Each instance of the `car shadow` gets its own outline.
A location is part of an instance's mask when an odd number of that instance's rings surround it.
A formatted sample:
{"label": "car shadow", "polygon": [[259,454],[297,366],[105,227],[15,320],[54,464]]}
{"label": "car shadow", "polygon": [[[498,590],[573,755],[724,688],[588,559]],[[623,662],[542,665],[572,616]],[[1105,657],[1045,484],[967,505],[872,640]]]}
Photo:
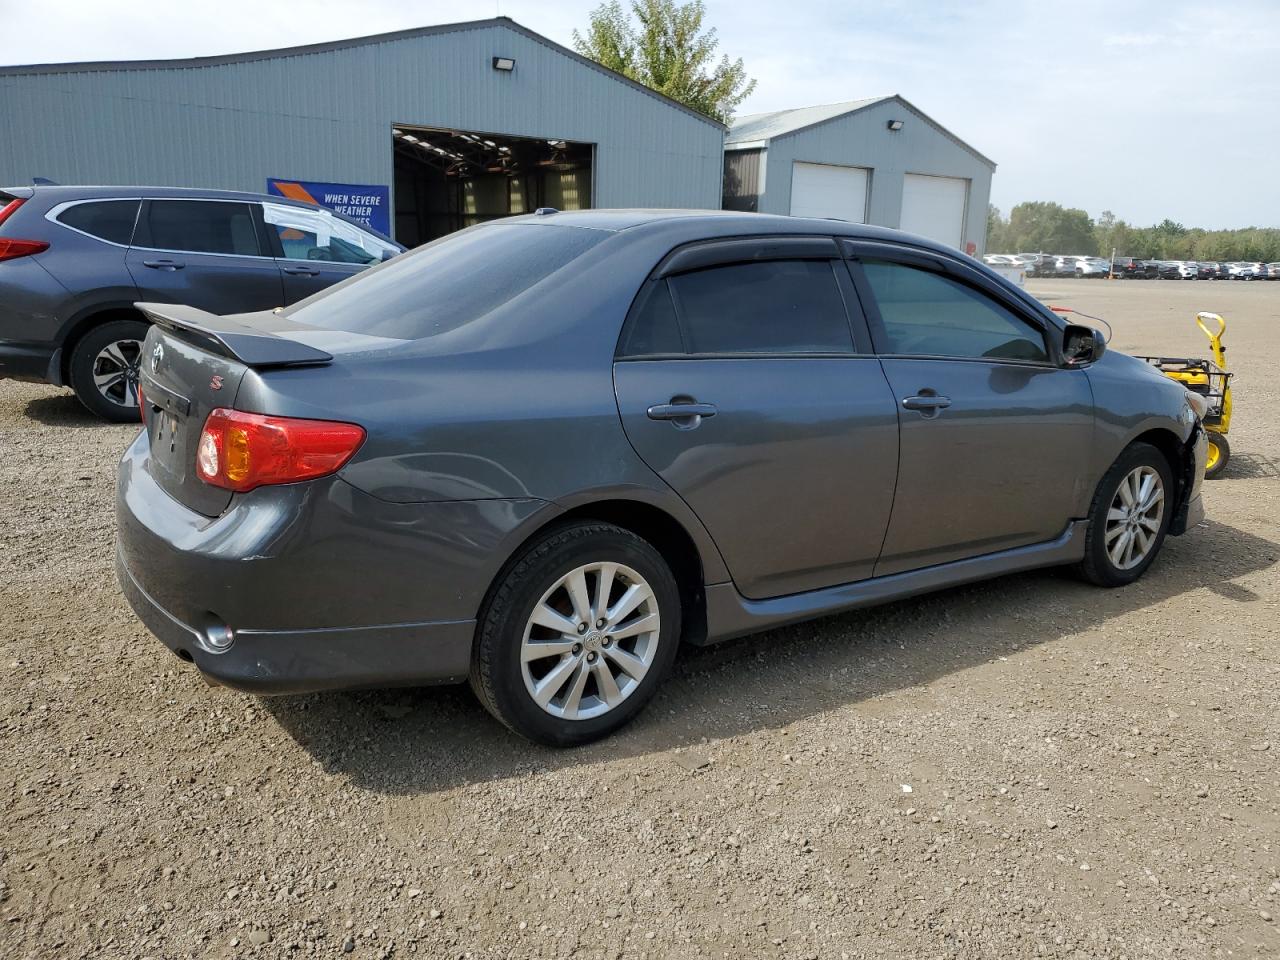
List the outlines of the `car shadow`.
{"label": "car shadow", "polygon": [[1258,596],[1233,580],[1268,567],[1280,560],[1280,544],[1210,520],[1184,537],[1167,540],[1163,555],[1142,580],[1121,590],[1101,590],[1058,570],[1029,572],[784,628],[706,648],[686,647],[656,698],[633,724],[608,740],[569,751],[535,746],[506,730],[481,708],[466,686],[266,698],[263,707],[327,770],[365,789],[388,794],[419,794],[568,767],[581,767],[779,727],[831,709],[864,702],[1106,624],[1112,620],[1200,588],[1231,602],[1253,602]]}
{"label": "car shadow", "polygon": [[42,424],[52,426],[101,426],[105,427],[118,426],[93,414],[71,393],[41,396],[28,401],[25,408],[25,415]]}

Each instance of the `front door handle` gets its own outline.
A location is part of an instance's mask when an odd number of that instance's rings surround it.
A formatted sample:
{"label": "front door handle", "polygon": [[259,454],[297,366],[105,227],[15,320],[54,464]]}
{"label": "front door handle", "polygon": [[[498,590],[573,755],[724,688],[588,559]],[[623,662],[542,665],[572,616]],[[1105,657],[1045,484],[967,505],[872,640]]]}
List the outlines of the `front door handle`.
{"label": "front door handle", "polygon": [[186,264],[168,259],[158,259],[156,260],[144,260],[143,265],[149,268],[163,270],[172,272],[183,268]]}
{"label": "front door handle", "polygon": [[284,273],[292,275],[307,276],[312,277],[317,276],[319,272],[317,268],[303,267],[282,267]]}
{"label": "front door handle", "polygon": [[715,405],[708,403],[701,403],[676,397],[671,402],[649,406],[646,412],[649,419],[657,421],[670,421],[679,429],[693,429],[699,426],[704,418],[715,416],[718,411]]}
{"label": "front door handle", "polygon": [[934,391],[925,389],[915,396],[903,398],[901,402],[904,409],[918,411],[926,418],[936,417],[942,409],[949,407],[952,402],[950,398],[936,394]]}

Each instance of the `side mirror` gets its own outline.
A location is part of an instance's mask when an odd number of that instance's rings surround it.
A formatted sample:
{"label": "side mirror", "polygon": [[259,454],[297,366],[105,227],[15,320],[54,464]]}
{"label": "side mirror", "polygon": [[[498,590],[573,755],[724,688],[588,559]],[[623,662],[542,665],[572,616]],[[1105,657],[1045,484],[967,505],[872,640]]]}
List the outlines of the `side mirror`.
{"label": "side mirror", "polygon": [[1105,351],[1105,337],[1099,330],[1082,325],[1070,324],[1065,327],[1063,339],[1063,356],[1067,366],[1082,366],[1095,362],[1101,358]]}

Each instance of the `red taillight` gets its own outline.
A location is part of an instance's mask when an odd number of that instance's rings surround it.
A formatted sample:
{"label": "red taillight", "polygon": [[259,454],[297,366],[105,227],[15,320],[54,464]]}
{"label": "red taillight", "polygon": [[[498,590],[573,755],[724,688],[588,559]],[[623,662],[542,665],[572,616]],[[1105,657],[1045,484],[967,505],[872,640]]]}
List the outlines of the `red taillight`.
{"label": "red taillight", "polygon": [[11,260],[43,252],[49,248],[49,243],[44,241],[13,239],[0,237],[0,261]]}
{"label": "red taillight", "polygon": [[140,419],[145,427],[146,422],[146,401],[142,387],[139,385],[137,388],[137,395]]}
{"label": "red taillight", "polygon": [[14,198],[7,203],[0,207],[0,225],[19,208],[25,201],[19,198]]}
{"label": "red taillight", "polygon": [[242,493],[263,485],[290,483],[324,476],[340,469],[356,451],[365,438],[365,430],[356,424],[272,416],[218,408],[209,413],[199,440],[195,467],[197,475],[208,484]]}

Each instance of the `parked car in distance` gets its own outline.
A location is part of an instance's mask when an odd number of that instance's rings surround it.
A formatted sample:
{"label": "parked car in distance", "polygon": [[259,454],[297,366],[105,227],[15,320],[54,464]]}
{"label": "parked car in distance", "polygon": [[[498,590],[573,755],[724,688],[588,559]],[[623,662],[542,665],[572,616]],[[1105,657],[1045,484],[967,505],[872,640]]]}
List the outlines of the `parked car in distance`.
{"label": "parked car in distance", "polygon": [[1167,534],[1181,534],[1201,519],[1205,401],[1137,359],[1107,350],[1100,331],[1068,323],[1027,293],[956,250],[891,230],[826,220],[721,212],[601,210],[539,214],[491,222],[453,234],[283,311],[222,318],[186,306],[146,305],[143,428],[119,463],[116,570],[129,603],[162,643],[216,681],[260,694],[469,680],[484,705],[508,727],[537,741],[567,746],[609,734],[653,696],[682,641],[701,644],[1020,569],[1071,564],[1092,583],[1120,587],[1146,572]]}
{"label": "parked car in distance", "polygon": [[1177,261],[1162,261],[1159,267],[1159,278],[1164,279],[1196,279],[1196,272],[1194,268],[1185,262]]}
{"label": "parked car in distance", "polygon": [[1074,257],[1069,265],[1072,275],[1078,278],[1104,278],[1109,276],[1111,268],[1110,261],[1102,258],[1092,257]]}
{"label": "parked car in distance", "polygon": [[1042,254],[1028,270],[1030,274],[1033,266],[1035,277],[1056,277],[1067,276],[1072,273],[1068,268],[1068,261],[1066,257],[1048,254]]}
{"label": "parked car in distance", "polygon": [[1267,264],[1266,263],[1267,273],[1267,279],[1272,280],[1280,280],[1280,262],[1272,262]]}
{"label": "parked car in distance", "polygon": [[1114,270],[1117,277],[1129,279],[1145,279],[1154,278],[1157,274],[1157,267],[1151,262],[1130,257],[1117,257],[1114,262]]}
{"label": "parked car in distance", "polygon": [[141,345],[149,324],[133,304],[138,300],[187,304],[217,314],[258,311],[293,303],[400,252],[404,248],[348,218],[308,204],[259,194],[175,188],[39,186],[0,189],[0,377],[69,385],[89,411],[112,421],[137,419],[137,384]]}
{"label": "parked car in distance", "polygon": [[1195,264],[1196,274],[1196,278],[1202,280],[1215,280],[1219,278],[1219,269],[1217,263],[1205,262],[1198,262]]}

